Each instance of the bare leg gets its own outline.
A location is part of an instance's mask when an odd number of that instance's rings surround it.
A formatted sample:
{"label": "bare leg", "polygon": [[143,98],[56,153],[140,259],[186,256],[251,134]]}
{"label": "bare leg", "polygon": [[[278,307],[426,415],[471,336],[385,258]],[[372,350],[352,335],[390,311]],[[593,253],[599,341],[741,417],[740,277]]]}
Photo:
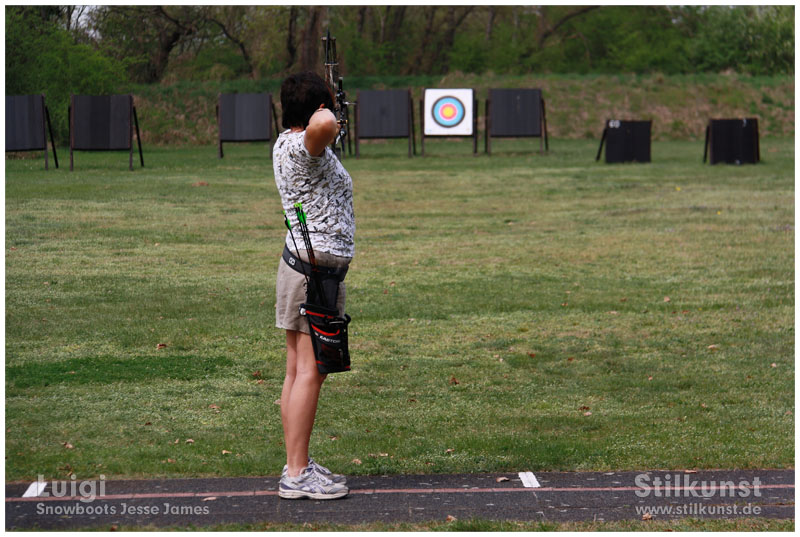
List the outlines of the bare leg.
{"label": "bare leg", "polygon": [[281,416],[284,434],[284,446],[288,446],[288,437],[289,425],[287,417],[287,413],[289,406],[289,401],[291,390],[296,378],[296,331],[286,330],[287,360],[285,378],[280,399],[281,405]]}
{"label": "bare leg", "polygon": [[301,332],[287,330],[287,370],[281,398],[281,411],[289,476],[296,477],[307,466],[309,442],[314,423],[320,390],[325,377],[318,372],[316,365],[310,336]]}

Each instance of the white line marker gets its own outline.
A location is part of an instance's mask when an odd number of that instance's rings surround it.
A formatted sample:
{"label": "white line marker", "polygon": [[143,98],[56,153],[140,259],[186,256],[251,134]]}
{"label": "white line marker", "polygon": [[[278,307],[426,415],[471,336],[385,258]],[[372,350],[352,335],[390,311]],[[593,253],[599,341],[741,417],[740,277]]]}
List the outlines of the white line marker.
{"label": "white line marker", "polygon": [[23,495],[22,497],[35,497],[39,496],[43,492],[47,485],[46,482],[37,481],[32,483],[31,484]]}
{"label": "white line marker", "polygon": [[525,488],[537,488],[541,487],[541,486],[535,476],[532,472],[519,472],[519,476]]}

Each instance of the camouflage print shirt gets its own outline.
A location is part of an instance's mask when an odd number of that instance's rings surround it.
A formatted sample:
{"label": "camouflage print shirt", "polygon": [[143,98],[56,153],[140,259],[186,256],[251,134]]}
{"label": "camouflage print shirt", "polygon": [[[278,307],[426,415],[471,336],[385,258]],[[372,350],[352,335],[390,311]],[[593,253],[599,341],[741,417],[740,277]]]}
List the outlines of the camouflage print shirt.
{"label": "camouflage print shirt", "polygon": [[[303,244],[294,210],[294,203],[301,202],[307,216],[307,222],[314,251],[324,252],[338,256],[353,258],[354,252],[355,219],[353,208],[352,179],[328,146],[320,157],[313,157],[304,146],[304,132],[292,132],[287,130],[280,134],[273,148],[273,165],[275,181],[280,195],[283,207],[289,217],[297,246],[303,250]],[[286,243],[291,251],[296,251],[290,233],[287,230]]]}

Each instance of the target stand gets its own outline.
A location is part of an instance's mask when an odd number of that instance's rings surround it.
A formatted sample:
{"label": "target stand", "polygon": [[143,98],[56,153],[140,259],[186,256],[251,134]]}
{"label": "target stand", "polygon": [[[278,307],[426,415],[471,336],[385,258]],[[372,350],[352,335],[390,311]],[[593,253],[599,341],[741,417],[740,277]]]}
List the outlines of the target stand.
{"label": "target stand", "polygon": [[651,134],[652,120],[640,120],[638,121],[609,119],[605,124],[597,154],[596,161],[600,160],[604,143],[606,147],[606,163],[613,163],[636,162],[645,163],[651,161]]}
{"label": "target stand", "polygon": [[[272,142],[272,121],[274,121],[277,139],[278,122],[276,110],[270,93],[219,93],[216,111],[218,126],[218,155],[220,159],[224,157],[223,142],[235,143],[246,142]],[[273,152],[269,151],[270,159]]]}
{"label": "target stand", "polygon": [[121,95],[87,96],[72,94],[69,109],[70,171],[74,169],[73,151],[129,151],[129,169],[133,171],[133,141],[134,127],[138,144],[140,164],[144,167],[138,120],[132,94]]}
{"label": "target stand", "polygon": [[367,139],[408,138],[408,156],[412,158],[412,148],[416,155],[413,110],[410,89],[399,89],[397,90],[362,90],[357,93],[357,105],[355,111],[356,120],[355,133],[356,158],[360,158],[360,140]]}
{"label": "target stand", "polygon": [[540,137],[540,154],[549,151],[549,147],[545,109],[545,102],[543,98],[541,89],[490,89],[488,98],[485,105],[486,115],[486,130],[485,149],[487,154],[491,155],[491,139],[499,137],[513,138],[528,137]]}
{"label": "target stand", "polygon": [[53,134],[49,111],[45,103],[45,98],[43,94],[37,95],[6,96],[6,131],[5,144],[6,152],[19,152],[44,150],[45,170],[49,170],[49,165],[46,130],[49,130],[51,144],[56,168],[58,168],[58,159]]}
{"label": "target stand", "polygon": [[423,89],[423,98],[420,102],[420,115],[422,119],[421,134],[421,155],[424,156],[425,137],[456,138],[473,138],[473,154],[477,155],[478,134],[477,123],[477,111],[478,107],[474,89]]}
{"label": "target stand", "polygon": [[706,135],[703,162],[710,160],[711,165],[719,163],[737,164],[754,164],[760,161],[760,148],[757,118],[739,118],[737,119],[711,119],[706,129]]}

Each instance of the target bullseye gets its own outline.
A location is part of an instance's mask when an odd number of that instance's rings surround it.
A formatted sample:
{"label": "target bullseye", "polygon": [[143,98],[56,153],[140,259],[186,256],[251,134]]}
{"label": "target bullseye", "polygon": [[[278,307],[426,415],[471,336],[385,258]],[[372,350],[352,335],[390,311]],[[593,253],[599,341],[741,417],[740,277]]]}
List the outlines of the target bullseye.
{"label": "target bullseye", "polygon": [[442,127],[451,128],[456,126],[464,120],[465,114],[465,109],[463,103],[455,97],[450,96],[446,96],[438,99],[434,104],[432,110],[432,115],[435,122]]}
{"label": "target bullseye", "polygon": [[463,88],[434,89],[428,88],[424,90],[423,107],[424,111],[423,132],[425,136],[459,137],[464,136],[473,136],[475,131],[475,95],[473,89]]}

